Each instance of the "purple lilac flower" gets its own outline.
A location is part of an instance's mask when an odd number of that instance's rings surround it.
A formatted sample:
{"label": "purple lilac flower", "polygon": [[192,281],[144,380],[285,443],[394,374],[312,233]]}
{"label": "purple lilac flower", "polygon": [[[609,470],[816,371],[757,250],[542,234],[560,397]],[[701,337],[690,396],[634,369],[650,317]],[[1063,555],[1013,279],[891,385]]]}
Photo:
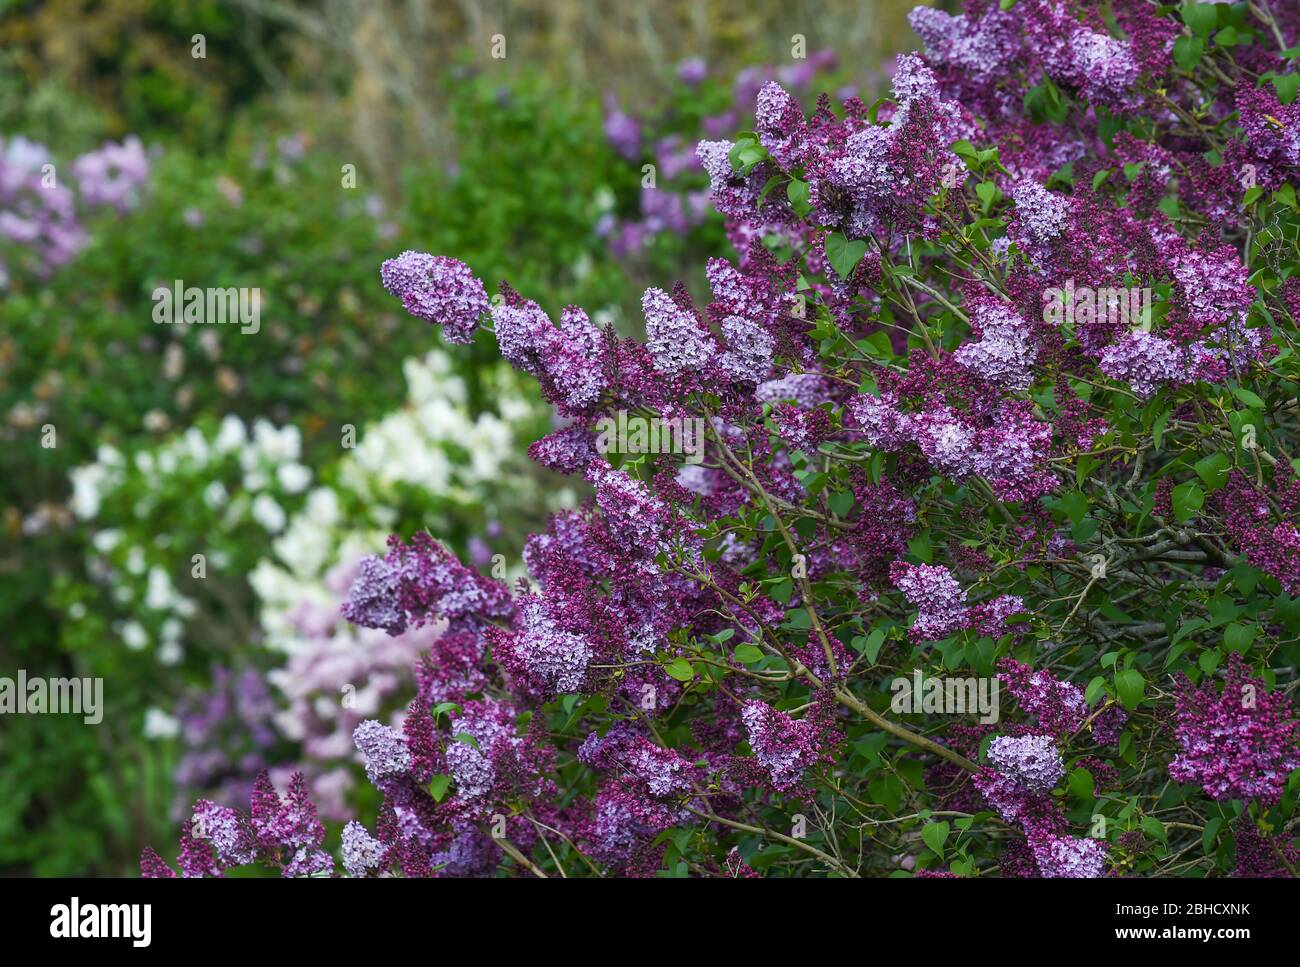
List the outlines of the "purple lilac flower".
{"label": "purple lilac flower", "polygon": [[784,713],[759,700],[745,702],[741,713],[748,741],[758,761],[768,774],[775,789],[780,792],[791,792],[801,785],[805,772],[822,758],[823,754],[815,727],[807,720],[794,720]]}
{"label": "purple lilac flower", "polygon": [[968,306],[972,325],[979,337],[978,341],[964,343],[954,355],[959,364],[991,382],[999,384],[1013,391],[1024,391],[1033,381],[1032,365],[1037,355],[1037,346],[1033,341],[1029,325],[1014,309],[993,298],[978,297],[969,301]]}
{"label": "purple lilac flower", "polygon": [[1104,840],[1047,835],[1029,838],[1030,846],[1042,876],[1046,878],[1096,878],[1105,874],[1105,862],[1109,847]]}
{"label": "purple lilac flower", "polygon": [[621,109],[613,95],[607,95],[605,105],[604,133],[611,146],[623,157],[631,162],[639,159],[641,148],[641,125],[631,116]]}
{"label": "purple lilac flower", "polygon": [[681,60],[677,66],[678,79],[691,86],[695,86],[702,82],[708,75],[708,69],[707,62],[702,58],[697,57]]}
{"label": "purple lilac flower", "polygon": [[375,720],[366,720],[359,724],[352,735],[357,749],[364,757],[366,774],[372,783],[378,784],[385,779],[406,774],[412,763],[410,751],[405,740],[390,728]]}
{"label": "purple lilac flower", "polygon": [[535,595],[522,599],[517,608],[519,629],[510,646],[510,653],[516,663],[534,680],[538,682],[550,693],[559,694],[577,692],[585,679],[588,667],[594,655],[593,645],[586,637],[563,628],[544,599]]}
{"label": "purple lilac flower", "polygon": [[988,759],[1004,774],[1010,776],[1028,791],[1038,793],[1051,791],[1064,775],[1065,769],[1061,756],[1050,735],[1026,735],[1017,737],[1003,736],[996,738],[988,748]]}
{"label": "purple lilac flower", "polygon": [[649,288],[643,293],[642,306],[646,321],[647,346],[657,369],[670,376],[701,372],[718,353],[718,349],[711,335],[693,313],[677,305],[667,293],[657,288]]}
{"label": "purple lilac flower", "polygon": [[534,462],[563,474],[573,474],[581,472],[594,459],[598,457],[595,434],[581,427],[574,426],[555,431],[529,445],[528,455]]}
{"label": "purple lilac flower", "polygon": [[1088,708],[1083,691],[1071,683],[1059,681],[1047,670],[1034,671],[1028,666],[1009,658],[998,661],[998,679],[1017,701],[1022,711],[1035,718],[1041,727],[1056,735],[1068,735],[1078,730],[1086,719]]}
{"label": "purple lilac flower", "polygon": [[1296,721],[1290,700],[1284,691],[1268,692],[1263,681],[1250,675],[1250,668],[1235,651],[1227,661],[1222,692],[1210,680],[1195,688],[1185,676],[1179,682],[1175,697],[1175,737],[1182,751],[1170,764],[1169,773],[1177,782],[1201,785],[1207,795],[1218,801],[1255,799],[1267,806],[1277,802],[1284,790],[1289,772],[1300,767],[1300,721]]}
{"label": "purple lilac flower", "polygon": [[386,859],[387,848],[370,834],[360,822],[350,821],[345,826],[342,832],[342,859],[344,868],[348,875],[354,877],[362,877],[371,871],[379,869]]}
{"label": "purple lilac flower", "polygon": [[112,207],[121,212],[125,212],[137,203],[141,186],[148,180],[150,167],[142,143],[136,135],[130,135],[120,143],[107,142],[98,149],[81,156],[73,162],[72,171],[82,198],[90,205]]}
{"label": "purple lilac flower", "polygon": [[890,578],[912,605],[919,609],[910,634],[916,641],[928,641],[941,639],[966,626],[966,594],[950,571],[942,565],[911,564],[897,560],[890,568]]}
{"label": "purple lilac flower", "polygon": [[408,313],[425,321],[442,325],[445,337],[452,343],[470,343],[480,320],[491,308],[484,286],[467,265],[455,259],[408,250],[384,262],[381,268],[381,278],[386,289],[400,300]]}

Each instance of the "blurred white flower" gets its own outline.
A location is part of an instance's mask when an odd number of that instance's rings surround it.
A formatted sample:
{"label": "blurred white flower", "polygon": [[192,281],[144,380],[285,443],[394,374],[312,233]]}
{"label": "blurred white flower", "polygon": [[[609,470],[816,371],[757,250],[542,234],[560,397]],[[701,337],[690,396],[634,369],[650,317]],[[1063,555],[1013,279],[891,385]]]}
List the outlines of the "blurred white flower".
{"label": "blurred white flower", "polygon": [[281,487],[291,494],[302,493],[309,485],[313,476],[310,469],[300,463],[293,462],[281,464],[277,469],[276,475]]}
{"label": "blurred white flower", "polygon": [[70,502],[74,514],[81,519],[88,519],[96,517],[100,510],[103,490],[110,477],[109,471],[99,463],[75,468],[71,471],[73,494]]}
{"label": "blurred white flower", "polygon": [[105,529],[96,532],[92,538],[93,546],[102,554],[108,554],[119,544],[122,538],[122,532],[118,529]]}
{"label": "blurred white flower", "polygon": [[211,509],[216,509],[224,505],[230,497],[223,483],[217,479],[209,483],[205,488],[203,494],[203,498],[206,505]]}
{"label": "blurred white flower", "polygon": [[178,719],[158,708],[152,707],[146,710],[143,731],[144,737],[152,739],[163,739],[176,737],[180,732],[180,723]]}
{"label": "blurred white flower", "polygon": [[146,567],[146,563],[143,550],[138,546],[134,546],[127,552],[126,567],[130,574],[138,576],[144,573]]}
{"label": "blurred white flower", "polygon": [[244,446],[247,440],[246,428],[240,418],[232,414],[228,414],[221,422],[218,434],[213,444],[215,449],[222,454],[228,454]]}
{"label": "blurred white flower", "polygon": [[137,621],[127,621],[121,625],[120,634],[123,642],[130,650],[137,651],[144,649],[149,644],[149,637],[146,631]]}
{"label": "blurred white flower", "polygon": [[276,533],[283,529],[287,520],[287,516],[284,510],[270,494],[262,493],[255,498],[252,504],[251,512],[254,519],[270,532]]}

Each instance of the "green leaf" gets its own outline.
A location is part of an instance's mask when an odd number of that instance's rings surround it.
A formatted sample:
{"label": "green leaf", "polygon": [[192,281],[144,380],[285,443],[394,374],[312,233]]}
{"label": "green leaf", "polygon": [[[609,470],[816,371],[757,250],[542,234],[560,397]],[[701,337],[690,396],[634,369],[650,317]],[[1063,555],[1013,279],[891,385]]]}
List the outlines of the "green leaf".
{"label": "green leaf", "polygon": [[1206,42],[1202,37],[1190,36],[1180,36],[1175,42],[1172,55],[1175,63],[1183,70],[1192,70],[1205,54]]}
{"label": "green leaf", "polygon": [[1205,485],[1207,492],[1212,493],[1224,486],[1230,469],[1231,463],[1228,457],[1221,452],[1216,452],[1197,461],[1193,468]]}
{"label": "green leaf", "polygon": [[1145,816],[1142,820],[1141,825],[1143,832],[1149,836],[1161,842],[1167,842],[1167,831],[1163,823],[1153,816]]}
{"label": "green leaf", "polygon": [[1202,840],[1204,854],[1210,854],[1217,839],[1218,830],[1222,827],[1224,821],[1222,817],[1214,817],[1207,822],[1203,831]]}
{"label": "green leaf", "polygon": [[430,715],[435,721],[442,715],[454,711],[458,712],[461,711],[461,706],[453,702],[442,702],[435,706],[430,711]]}
{"label": "green leaf", "polygon": [[1169,419],[1171,414],[1171,410],[1165,409],[1157,418],[1153,426],[1153,443],[1156,450],[1160,450],[1162,445],[1163,436]]}
{"label": "green leaf", "polygon": [[976,185],[975,190],[982,203],[982,210],[987,213],[1001,193],[994,182],[990,181],[983,181]]}
{"label": "green leaf", "polygon": [[864,240],[848,240],[840,233],[833,233],[825,240],[825,253],[832,266],[841,279],[849,279],[866,252],[867,246]]}
{"label": "green leaf", "polygon": [[1141,702],[1145,694],[1146,682],[1141,672],[1135,668],[1121,671],[1117,671],[1114,678],[1117,694],[1127,709],[1131,712]]}
{"label": "green leaf", "polygon": [[1244,404],[1254,409],[1263,410],[1266,405],[1263,399],[1252,391],[1241,387],[1236,387],[1232,389],[1233,395]]}
{"label": "green leaf", "polygon": [[854,505],[855,497],[853,493],[848,491],[842,491],[830,495],[828,498],[828,503],[832,511],[838,516],[843,517],[851,511]]}
{"label": "green leaf", "polygon": [[1180,13],[1184,23],[1197,35],[1206,36],[1213,30],[1217,22],[1218,8],[1216,4],[1207,3],[1185,2]]}
{"label": "green leaf", "polygon": [[452,780],[450,776],[445,774],[439,774],[432,777],[427,787],[430,794],[435,802],[441,802],[451,784]]}
{"label": "green leaf", "polygon": [[1216,44],[1223,47],[1229,47],[1236,46],[1241,43],[1241,37],[1234,26],[1228,25],[1221,30],[1216,34],[1214,39]]}
{"label": "green leaf", "polygon": [[1075,797],[1087,802],[1095,800],[1095,779],[1089,770],[1080,767],[1073,769],[1070,773],[1068,783],[1070,791]]}
{"label": "green leaf", "polygon": [[467,732],[459,732],[454,735],[454,741],[459,743],[468,745],[476,749],[480,748],[477,739],[471,734]]}
{"label": "green leaf", "polygon": [[1104,676],[1095,676],[1089,683],[1085,691],[1085,700],[1090,706],[1094,704],[1097,698],[1104,693],[1105,681]]}
{"label": "green leaf", "polygon": [[885,632],[881,629],[876,629],[868,636],[864,652],[864,654],[870,663],[874,664],[878,656],[886,637]]}
{"label": "green leaf", "polygon": [[809,183],[794,178],[787,186],[787,196],[794,210],[801,216],[806,216],[811,209],[809,200],[810,192]]}
{"label": "green leaf", "polygon": [[734,170],[746,176],[760,162],[767,159],[768,153],[756,139],[745,137],[737,140],[729,153],[729,159]]}
{"label": "green leaf", "polygon": [[950,833],[950,825],[946,820],[927,824],[922,830],[922,838],[926,845],[942,859],[944,855],[945,845]]}
{"label": "green leaf", "polygon": [[747,643],[737,646],[733,651],[733,656],[743,664],[749,665],[756,664],[761,661],[766,657],[763,651],[752,644]]}
{"label": "green leaf", "polygon": [[1195,483],[1186,482],[1175,487],[1172,493],[1172,506],[1176,519],[1180,522],[1186,522],[1198,513],[1204,505],[1205,494]]}
{"label": "green leaf", "polygon": [[1233,621],[1224,628],[1224,645],[1230,650],[1243,654],[1249,649],[1255,638],[1259,627],[1254,624],[1243,624]]}
{"label": "green leaf", "polygon": [[924,563],[932,563],[933,549],[929,531],[924,531],[920,534],[908,540],[908,547],[910,552]]}
{"label": "green leaf", "polygon": [[1285,75],[1275,75],[1271,78],[1271,82],[1276,89],[1279,100],[1284,104],[1290,104],[1295,101],[1300,85],[1300,74],[1287,74]]}
{"label": "green leaf", "polygon": [[674,679],[684,683],[692,681],[696,676],[695,670],[690,662],[683,658],[678,658],[665,667],[665,671]]}

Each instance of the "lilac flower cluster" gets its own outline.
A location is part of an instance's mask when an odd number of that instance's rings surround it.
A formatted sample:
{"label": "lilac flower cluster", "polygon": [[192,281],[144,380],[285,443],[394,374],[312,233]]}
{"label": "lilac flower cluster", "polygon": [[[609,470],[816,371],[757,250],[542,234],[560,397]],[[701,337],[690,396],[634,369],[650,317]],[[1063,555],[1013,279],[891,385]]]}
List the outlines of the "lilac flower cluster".
{"label": "lilac flower cluster", "polygon": [[1211,798],[1221,801],[1230,799],[1255,800],[1270,806],[1282,796],[1289,772],[1300,767],[1300,722],[1285,692],[1268,692],[1263,681],[1250,675],[1250,668],[1235,651],[1226,664],[1222,691],[1209,681],[1197,687],[1184,677],[1176,693],[1175,737],[1181,751],[1169,764],[1169,775],[1179,782],[1200,785]]}
{"label": "lilac flower cluster", "polygon": [[[1228,659],[1224,690],[1179,679],[1171,728],[1160,727],[1171,700],[1152,674],[1206,668],[1200,638],[1220,636],[1270,659],[1293,633],[1300,489],[1287,468],[1294,409],[1272,385],[1293,369],[1286,323],[1295,295],[1280,242],[1295,212],[1288,192],[1241,197],[1246,164],[1270,186],[1283,185],[1292,150],[1271,97],[1236,94],[1286,59],[1253,43],[1229,57],[1207,46],[1203,69],[1173,73],[1177,12],[1122,0],[1105,16],[1064,0],[1021,0],[1013,11],[971,0],[961,15],[919,11],[912,22],[931,50],[899,59],[891,102],[821,101],[810,116],[779,83],[756,85],[754,133],[696,148],[739,257],[708,262],[706,303],[681,283],[644,290],[645,341],[597,328],[574,306],[555,325],[540,306],[504,285],[494,305],[464,265],[409,253],[394,261],[392,290],[426,316],[468,331],[489,314],[503,358],[535,378],[557,411],[555,429],[531,448],[537,462],[589,484],[582,501],[527,539],[516,593],[474,572],[424,533],[363,564],[343,614],[392,635],[439,626],[401,729],[364,720],[354,738],[383,801],[375,828],[348,827],[343,864],[350,874],[465,875],[590,867],[620,875],[731,870],[736,833],[783,823],[789,799],[865,804],[892,818],[871,828],[889,850],[825,848],[785,835],[775,863],[845,875],[897,866],[916,844],[915,796],[972,814],[987,806],[1020,835],[998,840],[1002,876],[1082,877],[1175,870],[1194,853],[1197,873],[1227,864],[1202,852],[1195,802],[1169,801],[1156,762],[1216,800],[1254,800],[1237,833],[1241,871],[1293,870],[1285,791],[1300,742],[1287,686],[1267,693],[1240,657]],[[1025,720],[1005,726],[891,719],[879,692],[881,673],[939,667],[996,672]],[[692,453],[617,454],[592,443],[598,426],[622,412],[704,428]],[[1076,836],[1086,806],[1124,827],[1134,812],[1095,792],[1122,788],[1144,815],[1186,812],[1157,844],[1120,828],[1107,839]],[[972,875],[993,848],[969,834],[944,857],[955,875]],[[205,806],[227,855],[248,856],[237,822]],[[1138,325],[1109,311],[1131,292],[1148,292],[1156,303]],[[219,867],[185,832],[183,862]],[[1268,29],[1300,43],[1300,19],[1281,18]],[[909,757],[925,771],[924,790],[901,765]],[[1051,656],[1036,670],[1026,663],[1035,644]],[[1105,549],[1110,572],[1084,562]],[[1232,444],[1259,422],[1260,440]]]}
{"label": "lilac flower cluster", "polygon": [[[248,814],[205,800],[196,804],[191,820],[183,827],[179,865],[181,876],[186,878],[222,876],[227,869],[257,862],[278,868],[284,878],[328,874],[334,871],[334,859],[320,848],[326,833],[308,796],[304,776],[295,773],[283,800],[277,793],[267,773],[263,771],[255,780]],[[144,877],[170,878],[177,875],[152,849],[146,849],[140,861]]]}
{"label": "lilac flower cluster", "polygon": [[408,313],[428,322],[442,325],[445,338],[452,343],[470,343],[481,319],[491,307],[482,284],[465,264],[454,259],[408,251],[384,262],[381,268],[381,278],[386,289],[400,300]]}
{"label": "lilac flower cluster", "polygon": [[890,579],[912,605],[919,609],[910,634],[916,641],[931,641],[944,638],[964,628],[976,628],[983,636],[998,637],[1006,632],[1005,621],[1009,616],[1024,611],[1024,602],[1018,596],[1002,595],[973,607],[967,607],[965,592],[947,567],[942,565],[912,565],[900,560],[890,566]]}

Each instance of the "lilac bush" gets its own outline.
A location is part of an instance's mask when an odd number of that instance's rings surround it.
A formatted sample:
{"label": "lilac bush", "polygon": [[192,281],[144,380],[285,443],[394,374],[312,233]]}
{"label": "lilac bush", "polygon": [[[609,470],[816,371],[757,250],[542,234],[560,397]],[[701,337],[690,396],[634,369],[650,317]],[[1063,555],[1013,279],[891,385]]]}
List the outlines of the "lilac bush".
{"label": "lilac bush", "polygon": [[42,280],[74,258],[90,241],[82,219],[108,207],[121,214],[136,206],[150,173],[149,159],[139,138],[132,134],[119,143],[109,142],[74,159],[68,172],[55,163],[48,149],[19,135],[0,139],[0,288],[8,288],[11,276],[20,272]]}
{"label": "lilac bush", "polygon": [[[342,609],[351,622],[390,633],[445,622],[400,730],[368,720],[353,735],[382,801],[375,827],[347,826],[341,869],[351,875],[1207,876],[1296,876],[1300,735],[1294,700],[1300,631],[1296,472],[1297,168],[1296,54],[1300,14],[1280,4],[1096,5],[1055,0],[969,0],[961,16],[921,7],[911,19],[927,50],[899,58],[890,97],[803,109],[776,82],[758,89],[755,131],[697,146],[738,258],[709,262],[707,298],[678,284],[644,292],[645,341],[596,327],[574,306],[555,325],[537,304],[503,283],[496,301],[450,256],[403,255],[383,269],[391,293],[457,343],[489,330],[509,363],[537,379],[565,434],[533,454],[586,480],[592,496],[525,542],[526,577],[510,587],[461,562],[424,531],[365,561]],[[319,836],[281,834],[277,808],[255,794],[250,815],[227,815],[198,847],[192,829],[211,812],[202,802],[182,839],[181,872],[200,876],[264,859],[287,875],[326,870]],[[595,445],[601,420],[621,414],[701,426],[703,450]],[[150,852],[146,874],[172,873]]]}

